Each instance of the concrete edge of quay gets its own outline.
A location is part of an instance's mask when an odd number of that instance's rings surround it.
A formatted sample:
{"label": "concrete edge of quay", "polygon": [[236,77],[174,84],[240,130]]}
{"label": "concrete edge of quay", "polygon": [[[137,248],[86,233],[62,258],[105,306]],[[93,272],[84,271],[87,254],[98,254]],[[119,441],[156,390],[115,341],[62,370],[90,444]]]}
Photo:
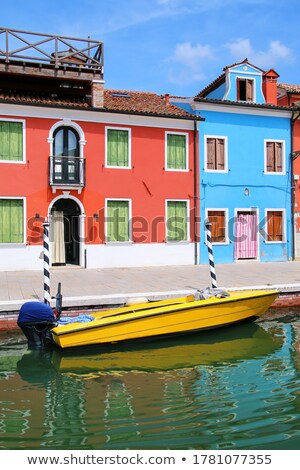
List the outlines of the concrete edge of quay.
{"label": "concrete edge of quay", "polygon": [[[138,297],[146,297],[149,301],[153,301],[166,299],[188,295],[195,293],[195,289],[180,290],[156,292],[135,292],[116,294],[92,296],[63,297],[63,316],[75,316],[81,313],[107,309],[123,305],[129,298]],[[283,284],[269,285],[261,285],[238,287],[220,288],[226,290],[238,291],[245,290],[270,290],[277,289],[279,292],[279,296],[270,308],[272,309],[300,307],[300,284]],[[42,302],[44,299],[23,299],[17,300],[0,301],[0,331],[18,330],[17,321],[19,310],[24,303],[30,301]],[[55,307],[55,299],[51,299],[51,306]]]}

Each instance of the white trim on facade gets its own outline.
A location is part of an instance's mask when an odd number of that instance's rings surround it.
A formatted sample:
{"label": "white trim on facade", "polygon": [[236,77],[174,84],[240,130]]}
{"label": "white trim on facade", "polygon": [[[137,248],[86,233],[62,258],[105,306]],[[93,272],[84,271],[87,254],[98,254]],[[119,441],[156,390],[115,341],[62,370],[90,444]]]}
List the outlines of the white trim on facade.
{"label": "white trim on facade", "polygon": [[229,226],[228,228],[229,222],[229,209],[227,208],[218,208],[214,207],[212,208],[206,208],[205,211],[205,220],[208,219],[208,212],[211,211],[223,211],[225,214],[225,241],[223,242],[212,242],[213,245],[220,246],[230,245],[229,234]]}
{"label": "white trim on facade", "polygon": [[[105,244],[112,246],[118,245],[131,244],[133,243],[132,238],[132,199],[130,198],[119,198],[107,197],[109,198],[105,198],[105,210],[104,214],[105,214],[104,226]],[[116,242],[116,241],[111,242],[107,240],[107,205],[108,201],[126,201],[128,202],[129,210],[129,240],[123,242],[121,241]]]}
{"label": "white trim on facade", "polygon": [[22,246],[26,245],[27,235],[27,202],[26,197],[18,196],[0,196],[1,200],[5,199],[6,200],[22,200],[23,202],[23,241],[19,243],[6,243],[8,242],[1,243],[0,241],[0,248],[6,246],[6,247],[11,246]]}
{"label": "white trim on facade", "polygon": [[72,122],[90,122],[108,124],[108,125],[135,126],[176,129],[181,130],[194,130],[194,122],[193,118],[187,119],[150,116],[143,116],[110,112],[85,110],[43,107],[20,105],[0,103],[0,113],[7,116],[19,116],[35,118],[43,118],[63,121],[68,120]]}
{"label": "white trim on facade", "polygon": [[77,132],[79,136],[79,156],[80,158],[84,158],[84,147],[86,143],[85,137],[84,133],[82,129],[74,120],[68,119],[63,119],[53,124],[49,132],[49,135],[47,140],[50,145],[50,151],[49,156],[53,156],[53,149],[54,139],[53,135],[56,130],[57,129],[61,127],[68,127],[72,128],[77,131]]}
{"label": "white trim on facade", "polygon": [[[204,102],[194,102],[192,105],[192,109],[195,111],[210,111],[215,112],[236,114],[251,115],[268,117],[285,118],[290,118],[292,114],[292,111],[281,111],[277,109],[272,110],[270,109],[265,109],[262,104],[262,107],[251,107],[251,103],[243,105],[236,105],[233,101],[232,104],[224,103],[225,104],[220,103],[216,104],[202,101]],[[239,102],[242,103],[248,103],[246,102]]]}
{"label": "white trim on facade", "polygon": [[0,117],[0,121],[13,122],[20,122],[23,124],[22,127],[22,140],[23,152],[23,156],[22,160],[18,161],[14,160],[1,160],[0,158],[0,163],[3,164],[26,164],[27,161],[26,156],[26,120],[24,119],[12,118],[8,118]]}
{"label": "white trim on facade", "polygon": [[[286,175],[286,144],[285,140],[275,139],[270,139],[266,138],[265,140],[264,138],[264,174],[266,175],[279,176]],[[267,171],[267,143],[269,142],[282,143],[282,172],[273,172]]]}
{"label": "white trim on facade", "polygon": [[[71,199],[76,202],[80,209],[81,213],[79,216],[79,241],[80,245],[79,250],[79,266],[85,267],[85,220],[86,216],[85,212],[84,207],[81,201],[74,196],[70,195],[70,191],[63,191],[63,194],[56,197],[50,202],[48,209],[48,215],[47,215],[50,225],[51,230],[51,214],[52,208],[56,201],[63,199]],[[50,264],[52,264],[51,255],[51,249],[50,252]]]}
{"label": "white trim on facade", "polygon": [[268,234],[268,226],[267,228],[268,217],[267,219],[268,212],[281,212],[282,214],[282,227],[283,231],[282,236],[283,234],[283,240],[279,241],[268,241],[266,236],[265,240],[265,243],[269,245],[272,244],[280,244],[285,243],[287,242],[286,237],[286,209],[284,208],[265,208],[265,220],[264,229],[267,236]]}
{"label": "white trim on facade", "polygon": [[[204,137],[204,171],[207,173],[228,173],[228,138],[227,136],[219,135],[210,135],[206,134],[202,137]],[[219,170],[207,169],[207,138],[220,139],[224,140],[224,170]]]}
{"label": "white trim on facade", "polygon": [[170,242],[168,243],[122,243],[90,244],[86,245],[87,257],[87,269],[100,268],[159,266],[167,266],[194,265],[194,242]]}
{"label": "white trim on facade", "polygon": [[[176,244],[189,243],[191,242],[190,233],[190,200],[186,199],[169,198],[165,200],[165,243],[172,244]],[[187,214],[186,227],[187,239],[178,241],[168,240],[167,237],[168,229],[167,231],[168,213],[168,202],[186,202]]]}
{"label": "white trim on facade", "polygon": [[[188,133],[167,131],[165,133],[165,171],[182,172],[188,172],[189,170],[189,137]],[[186,157],[185,168],[181,169],[176,169],[168,168],[168,150],[167,139],[168,135],[182,135],[186,137]]]}
{"label": "white trim on facade", "polygon": [[[122,170],[123,169],[131,169],[132,167],[132,129],[127,127],[113,126],[105,126],[105,168],[118,169]],[[110,130],[116,130],[127,131],[128,133],[128,166],[118,166],[108,165],[107,160],[107,131]]]}

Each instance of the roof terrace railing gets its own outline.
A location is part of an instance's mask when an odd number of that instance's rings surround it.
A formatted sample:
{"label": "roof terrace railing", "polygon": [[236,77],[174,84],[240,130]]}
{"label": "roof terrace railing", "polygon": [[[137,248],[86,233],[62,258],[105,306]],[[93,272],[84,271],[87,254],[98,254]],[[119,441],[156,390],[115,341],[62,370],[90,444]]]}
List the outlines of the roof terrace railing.
{"label": "roof terrace railing", "polygon": [[103,74],[104,56],[104,50],[103,43],[89,38],[85,39],[56,35],[10,29],[0,27],[0,59],[4,60],[8,64],[14,61],[20,61],[24,64],[29,63],[35,63],[51,65],[56,69],[67,66],[88,69],[93,72]]}

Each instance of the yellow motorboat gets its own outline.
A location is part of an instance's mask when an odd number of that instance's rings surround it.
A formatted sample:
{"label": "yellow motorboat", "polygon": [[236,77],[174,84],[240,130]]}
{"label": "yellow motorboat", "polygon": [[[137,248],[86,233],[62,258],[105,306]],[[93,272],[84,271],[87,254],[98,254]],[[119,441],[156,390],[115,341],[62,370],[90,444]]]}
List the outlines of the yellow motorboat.
{"label": "yellow motorboat", "polygon": [[229,292],[222,296],[214,295],[202,300],[197,300],[193,295],[181,298],[154,302],[149,302],[115,309],[104,312],[98,312],[91,315],[91,321],[84,323],[76,321],[70,324],[58,325],[50,330],[55,344],[61,348],[65,348],[112,343],[130,340],[147,339],[177,334],[185,334],[213,328],[218,328],[245,321],[253,321],[261,316],[271,305],[278,295],[278,290],[245,290],[247,291]]}

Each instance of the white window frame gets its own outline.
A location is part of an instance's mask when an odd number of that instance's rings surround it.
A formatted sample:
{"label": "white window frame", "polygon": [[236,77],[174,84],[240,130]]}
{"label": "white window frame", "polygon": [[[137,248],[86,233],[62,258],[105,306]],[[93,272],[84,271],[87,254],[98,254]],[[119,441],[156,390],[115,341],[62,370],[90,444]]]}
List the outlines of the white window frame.
{"label": "white window frame", "polygon": [[[225,214],[225,241],[223,242],[212,242],[212,244],[217,246],[220,245],[220,246],[229,245],[230,241],[229,240],[229,232],[228,228],[229,218],[229,209],[227,208],[218,208],[215,207],[211,208],[206,208],[205,211],[205,220],[209,219],[208,218],[208,212],[211,211],[223,211]],[[206,244],[206,239],[205,242]]]}
{"label": "white window frame", "polygon": [[[171,199],[166,199],[165,202],[165,242],[168,243],[173,244],[177,244],[190,243],[191,240],[190,235],[190,200],[188,199],[181,199],[173,198]],[[186,203],[187,211],[187,220],[186,222],[187,228],[186,230],[187,236],[186,240],[168,240],[167,236],[168,232],[167,224],[168,220],[168,202],[184,202]]]}
{"label": "white window frame", "polygon": [[[105,233],[105,243],[109,245],[122,245],[131,244],[133,243],[132,238],[132,199],[130,198],[105,198],[105,227],[104,225]],[[126,201],[128,202],[129,210],[129,240],[123,241],[108,241],[108,226],[107,222],[108,210],[107,206],[109,201]]]}
{"label": "white window frame", "polygon": [[[222,173],[220,174],[228,173],[228,137],[223,135],[204,135],[204,171],[208,173]],[[224,140],[224,170],[220,170],[208,169],[207,166],[207,141],[209,138],[214,139],[220,139]]]}
{"label": "white window frame", "polygon": [[0,196],[1,201],[2,200],[22,200],[23,202],[23,238],[22,242],[15,243],[1,242],[0,243],[0,248],[4,246],[8,247],[9,246],[21,246],[26,245],[26,241],[27,235],[26,231],[27,211],[26,197],[12,196]]}
{"label": "white window frame", "polygon": [[[287,239],[286,238],[286,209],[282,208],[265,208],[265,220],[264,229],[266,234],[265,243],[268,244],[281,244],[286,243]],[[282,214],[282,223],[283,231],[282,236],[283,234],[283,240],[279,241],[272,241],[267,239],[268,233],[268,212],[271,212],[269,211],[276,212],[281,212]]]}
{"label": "white window frame", "polygon": [[[237,77],[236,75],[235,87],[236,85],[236,98],[237,102],[246,103],[256,103],[256,78],[252,78],[247,76],[242,76],[238,75]],[[253,99],[252,101],[242,100],[238,99],[237,92],[237,88],[238,90],[237,84],[238,80],[242,80],[246,81],[247,80],[252,81],[252,85]]]}
{"label": "white window frame", "polygon": [[0,117],[0,121],[13,122],[21,122],[22,124],[22,140],[23,152],[23,156],[22,160],[18,161],[12,160],[1,160],[0,158],[0,163],[3,164],[26,164],[27,160],[26,159],[26,120],[24,119],[6,118]]}
{"label": "white window frame", "polygon": [[[189,134],[186,132],[166,131],[165,134],[165,171],[176,172],[188,172],[189,170],[189,164],[188,166],[189,158],[189,151],[188,153],[189,147]],[[168,135],[181,135],[185,136],[186,140],[186,157],[185,168],[183,169],[178,169],[168,168]]]}
{"label": "white window frame", "polygon": [[[285,140],[277,139],[264,139],[264,174],[268,175],[279,176],[286,175],[286,142]],[[282,172],[273,172],[267,171],[267,143],[269,142],[282,143]]]}
{"label": "white window frame", "polygon": [[[128,127],[110,126],[105,126],[105,168],[109,168],[122,170],[131,169],[132,167],[132,129]],[[108,156],[107,152],[108,152],[107,138],[108,130],[114,130],[127,131],[128,133],[128,165],[126,166],[121,166],[109,165],[108,162]]]}

